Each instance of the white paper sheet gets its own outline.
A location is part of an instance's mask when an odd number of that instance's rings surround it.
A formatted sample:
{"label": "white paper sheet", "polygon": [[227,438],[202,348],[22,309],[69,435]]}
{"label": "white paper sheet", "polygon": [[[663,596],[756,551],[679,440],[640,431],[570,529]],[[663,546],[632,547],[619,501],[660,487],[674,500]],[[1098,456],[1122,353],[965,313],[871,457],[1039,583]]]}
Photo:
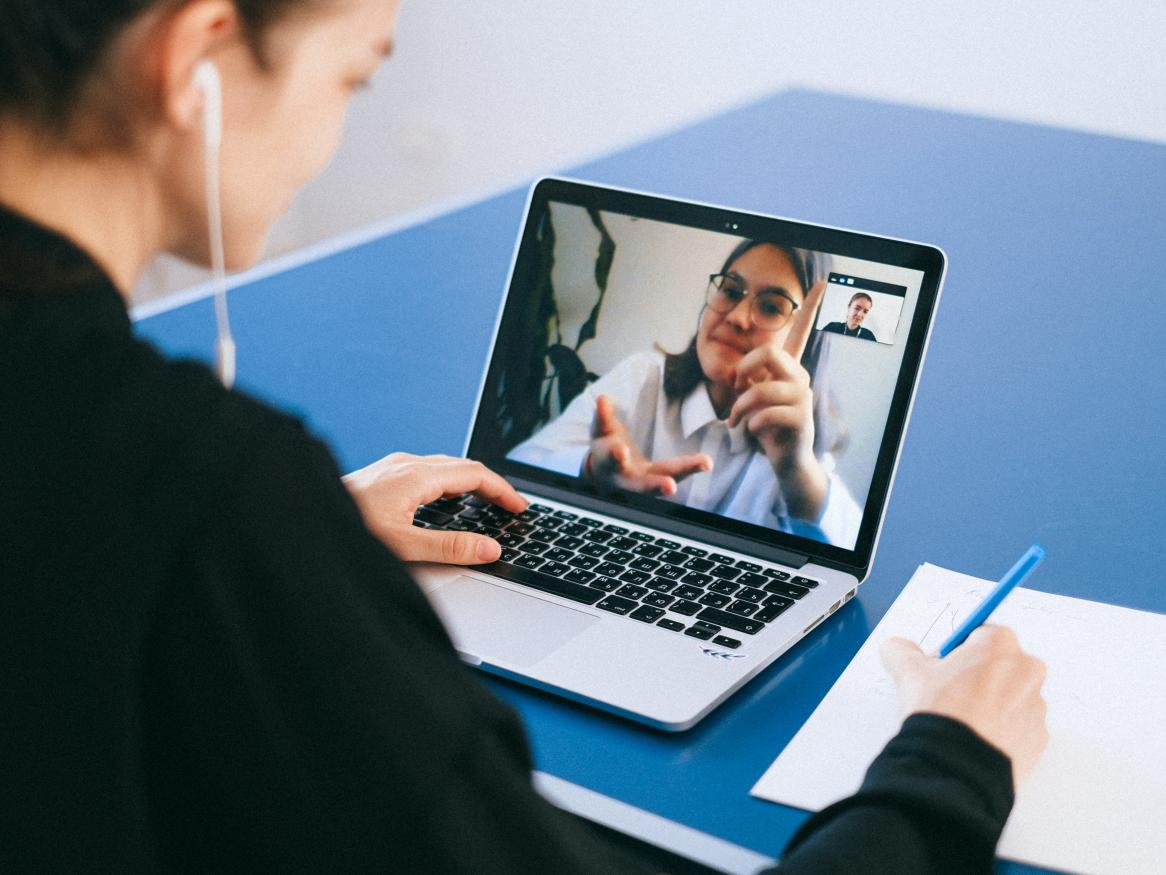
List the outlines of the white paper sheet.
{"label": "white paper sheet", "polygon": [[[1032,776],[1021,788],[997,852],[1002,857],[1070,872],[1134,874],[1166,872],[1166,621],[1166,616],[1017,588],[994,613],[989,621],[1013,627],[1025,650],[1043,658],[1049,667],[1044,692],[1047,702],[1050,743]],[[924,650],[934,650],[994,583],[923,564],[814,713],[751,791],[756,797],[816,811],[858,790],[868,765],[899,728],[894,686],[879,662],[878,648],[888,638],[898,634],[920,642]]]}

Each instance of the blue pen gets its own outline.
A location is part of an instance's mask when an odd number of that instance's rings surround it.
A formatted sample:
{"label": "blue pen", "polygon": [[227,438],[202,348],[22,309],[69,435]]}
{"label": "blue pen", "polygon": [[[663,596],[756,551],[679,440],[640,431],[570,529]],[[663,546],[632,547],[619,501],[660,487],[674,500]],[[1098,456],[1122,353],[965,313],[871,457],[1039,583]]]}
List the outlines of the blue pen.
{"label": "blue pen", "polygon": [[1025,553],[1003,577],[988,595],[952,634],[937,652],[939,657],[944,657],[965,641],[968,636],[986,620],[991,613],[1013,589],[1025,580],[1045,557],[1046,551],[1042,546],[1034,544]]}

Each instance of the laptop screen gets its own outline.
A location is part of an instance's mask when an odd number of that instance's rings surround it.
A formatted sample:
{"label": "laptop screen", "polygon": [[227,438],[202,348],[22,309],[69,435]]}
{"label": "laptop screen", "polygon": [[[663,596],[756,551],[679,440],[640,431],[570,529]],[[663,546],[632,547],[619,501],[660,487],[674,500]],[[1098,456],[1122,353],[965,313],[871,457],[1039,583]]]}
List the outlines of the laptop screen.
{"label": "laptop screen", "polygon": [[942,270],[942,255],[930,247],[556,180],[543,180],[533,192],[469,452],[505,472],[610,503],[865,567],[881,517]]}

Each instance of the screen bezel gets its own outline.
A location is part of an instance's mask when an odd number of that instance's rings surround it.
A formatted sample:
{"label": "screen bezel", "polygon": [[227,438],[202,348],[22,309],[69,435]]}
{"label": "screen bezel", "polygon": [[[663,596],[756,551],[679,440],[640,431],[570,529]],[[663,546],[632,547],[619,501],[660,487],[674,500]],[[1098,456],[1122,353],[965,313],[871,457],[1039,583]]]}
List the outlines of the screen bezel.
{"label": "screen bezel", "polygon": [[[529,489],[546,488],[550,497],[570,496],[593,510],[644,521],[650,518],[652,527],[717,543],[728,537],[737,549],[753,549],[759,556],[777,555],[784,561],[799,557],[855,574],[861,580],[866,575],[876,545],[941,288],[946,261],[941,249],[925,244],[559,178],[542,178],[532,186],[491,349],[490,360],[479,393],[465,454]],[[908,335],[855,547],[849,549],[680,505],[663,499],[627,493],[609,494],[577,478],[507,459],[491,436],[493,427],[482,414],[485,400],[495,398],[504,363],[496,350],[519,339],[512,337],[522,297],[512,293],[527,282],[536,240],[537,223],[551,201],[746,237],[782,240],[792,246],[922,271],[923,278]]]}

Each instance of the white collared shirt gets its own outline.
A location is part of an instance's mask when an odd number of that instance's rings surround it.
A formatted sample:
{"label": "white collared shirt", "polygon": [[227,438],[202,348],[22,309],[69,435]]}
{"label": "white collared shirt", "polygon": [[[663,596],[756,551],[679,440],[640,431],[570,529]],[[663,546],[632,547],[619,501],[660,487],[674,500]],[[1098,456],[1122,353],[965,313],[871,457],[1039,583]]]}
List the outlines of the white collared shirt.
{"label": "white collared shirt", "polygon": [[705,452],[713,461],[713,471],[694,474],[680,481],[673,500],[687,506],[853,549],[863,513],[836,475],[829,473],[829,493],[819,520],[789,519],[779,482],[764,453],[751,441],[743,422],[731,429],[716,414],[704,382],[682,399],[669,399],[663,390],[664,356],[658,352],[641,352],[630,356],[580,393],[560,416],[511,451],[507,458],[575,477],[579,476],[590,445],[596,398],[604,393],[612,399],[619,419],[625,424],[636,444],[649,460]]}

